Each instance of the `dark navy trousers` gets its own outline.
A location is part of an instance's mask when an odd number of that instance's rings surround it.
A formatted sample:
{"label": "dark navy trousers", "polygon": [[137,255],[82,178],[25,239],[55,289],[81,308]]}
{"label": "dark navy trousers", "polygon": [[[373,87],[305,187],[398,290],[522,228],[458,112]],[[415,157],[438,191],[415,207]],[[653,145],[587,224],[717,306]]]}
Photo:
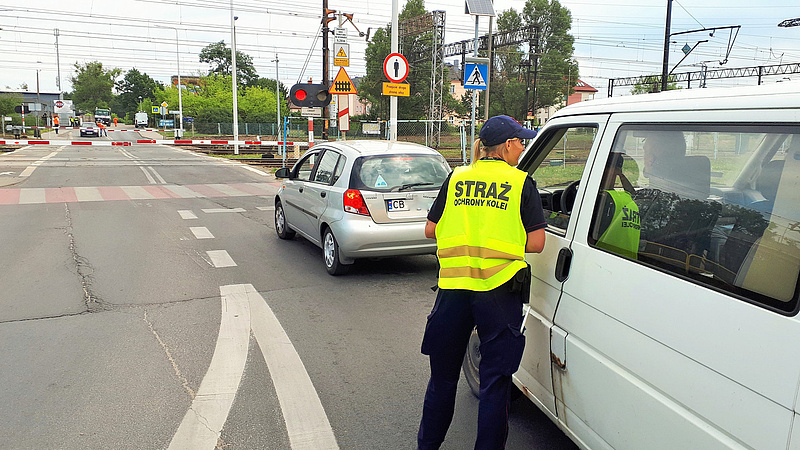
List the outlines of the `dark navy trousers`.
{"label": "dark navy trousers", "polygon": [[431,375],[425,396],[422,418],[418,434],[418,449],[438,449],[443,442],[454,413],[456,390],[464,357],[471,332],[476,326],[481,341],[480,382],[480,398],[478,418],[478,431],[474,449],[504,449],[508,431],[508,407],[510,399],[511,375],[518,369],[525,343],[524,337],[520,331],[522,319],[522,294],[510,292],[509,282],[491,291],[484,292],[440,289],[427,323],[422,345],[422,353],[430,356]]}

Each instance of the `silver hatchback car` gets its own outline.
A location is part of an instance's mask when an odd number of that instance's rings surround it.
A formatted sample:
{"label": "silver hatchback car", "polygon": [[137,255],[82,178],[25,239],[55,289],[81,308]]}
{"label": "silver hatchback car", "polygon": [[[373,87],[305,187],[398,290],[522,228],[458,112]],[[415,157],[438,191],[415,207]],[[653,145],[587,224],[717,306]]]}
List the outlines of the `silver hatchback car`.
{"label": "silver hatchback car", "polygon": [[275,229],[280,239],[291,239],[298,233],[323,249],[323,256],[327,271],[333,275],[346,273],[355,259],[420,254],[435,254],[436,242],[425,237],[424,230],[427,214],[450,170],[447,160],[436,150],[418,144],[398,142],[358,140],[332,142],[315,145],[291,169],[281,168],[274,175],[284,181],[275,198]]}

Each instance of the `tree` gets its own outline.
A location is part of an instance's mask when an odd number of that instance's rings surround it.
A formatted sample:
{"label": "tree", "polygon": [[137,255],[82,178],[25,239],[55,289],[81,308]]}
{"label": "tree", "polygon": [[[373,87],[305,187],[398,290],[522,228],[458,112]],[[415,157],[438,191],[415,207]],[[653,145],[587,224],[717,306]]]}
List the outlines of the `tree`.
{"label": "tree", "polygon": [[117,68],[106,70],[100,62],[95,61],[82,64],[75,62],[75,75],[70,78],[73,87],[72,98],[76,109],[80,111],[89,112],[93,112],[96,107],[108,108],[113,99],[112,90],[115,84],[115,79],[120,75],[121,70]]}
{"label": "tree", "polygon": [[124,116],[128,113],[136,112],[140,110],[140,103],[139,98],[146,99],[153,99],[155,94],[156,90],[163,87],[160,83],[154,80],[148,75],[139,71],[138,69],[132,68],[124,75],[123,79],[116,83],[116,87],[119,94],[114,100],[112,110],[119,116]]}
{"label": "tree", "polygon": [[559,0],[527,0],[522,14],[526,24],[538,24],[540,28],[540,52],[536,97],[532,110],[535,111],[541,108],[560,103],[565,93],[565,86],[570,86],[565,95],[569,95],[578,77],[578,70],[577,63],[573,61],[574,43],[574,37],[569,34],[572,20],[571,13],[567,8],[561,6]]}
{"label": "tree", "polygon": [[21,105],[24,100],[22,94],[12,93],[4,93],[0,95],[0,115],[12,117],[12,122],[3,122],[0,126],[4,126],[8,124],[16,125],[21,124],[21,115],[15,112],[14,108]]}
{"label": "tree", "polygon": [[[232,61],[231,57],[232,51],[225,45],[224,40],[216,43],[210,44],[202,49],[199,55],[199,62],[209,63],[212,66],[208,74],[231,75]],[[253,60],[251,56],[237,50],[236,52],[237,60],[237,82],[243,85],[248,86],[256,82],[259,78],[253,64]]]}
{"label": "tree", "polygon": [[[661,89],[661,76],[657,75],[647,76],[642,78],[640,82],[636,83],[631,90],[631,95],[636,95],[659,92]],[[674,76],[668,76],[667,90],[682,89],[674,81]]]}
{"label": "tree", "polygon": [[21,105],[24,101],[22,95],[13,93],[4,93],[0,95],[0,115],[8,116],[15,113],[14,108]]}
{"label": "tree", "polygon": [[[383,62],[391,51],[391,38],[389,26],[376,31],[365,52],[366,72],[359,85],[359,97],[367,100],[373,104],[372,116],[381,117],[389,117],[389,98],[382,95],[382,83],[386,81],[383,71]],[[414,63],[406,80],[410,85],[410,96],[398,98],[398,117],[404,119],[427,119],[430,100],[431,64],[429,60]],[[404,37],[401,44],[405,54],[411,54],[428,45],[432,38],[432,31],[418,35]],[[420,16],[426,13],[423,0],[408,0],[399,16],[400,21]]]}

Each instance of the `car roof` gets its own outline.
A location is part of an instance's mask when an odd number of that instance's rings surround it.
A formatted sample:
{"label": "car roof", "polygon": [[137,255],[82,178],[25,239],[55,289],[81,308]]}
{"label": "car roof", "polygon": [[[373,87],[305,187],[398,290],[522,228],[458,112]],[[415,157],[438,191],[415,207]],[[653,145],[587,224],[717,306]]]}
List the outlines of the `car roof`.
{"label": "car roof", "polygon": [[583,114],[637,112],[691,110],[719,110],[728,109],[747,110],[770,109],[797,109],[800,105],[800,82],[783,82],[765,85],[724,88],[710,88],[680,89],[651,94],[631,95],[586,101],[574,104],[559,110],[552,118]]}
{"label": "car roof", "polygon": [[430,154],[434,154],[439,155],[439,152],[429,147],[419,144],[406,142],[379,140],[354,140],[350,141],[337,141],[327,142],[323,144],[324,146],[334,148],[346,153],[355,154],[362,156],[403,153],[407,154],[411,153]]}

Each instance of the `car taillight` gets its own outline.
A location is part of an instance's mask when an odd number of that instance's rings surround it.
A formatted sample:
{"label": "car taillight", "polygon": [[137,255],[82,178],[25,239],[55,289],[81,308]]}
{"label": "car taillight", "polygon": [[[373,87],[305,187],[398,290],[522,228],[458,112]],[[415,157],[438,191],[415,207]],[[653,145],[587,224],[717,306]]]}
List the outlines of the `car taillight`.
{"label": "car taillight", "polygon": [[370,214],[368,209],[359,190],[349,189],[343,193],[343,204],[345,212],[369,216]]}

